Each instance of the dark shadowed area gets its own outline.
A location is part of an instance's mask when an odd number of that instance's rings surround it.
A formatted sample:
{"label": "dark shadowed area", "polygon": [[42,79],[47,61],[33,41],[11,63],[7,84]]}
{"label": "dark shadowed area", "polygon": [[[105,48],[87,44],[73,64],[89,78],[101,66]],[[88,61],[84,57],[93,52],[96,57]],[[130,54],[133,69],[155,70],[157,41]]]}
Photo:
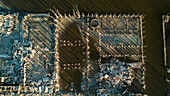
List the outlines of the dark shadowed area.
{"label": "dark shadowed area", "polygon": [[144,26],[145,34],[146,38],[144,40],[144,44],[148,47],[144,48],[146,52],[144,53],[147,57],[146,62],[146,82],[147,86],[146,93],[147,93],[151,96],[163,96],[167,93],[167,89],[166,88],[168,85],[165,80],[165,77],[168,77],[168,73],[166,73],[166,71],[164,67],[163,50],[162,19],[162,15],[167,15],[170,11],[170,0],[1,0],[2,5],[6,7],[8,9],[21,12],[36,12],[41,13],[50,12],[49,9],[53,9],[55,8],[59,10],[61,14],[66,13],[72,13],[73,5],[77,4],[79,7],[79,11],[85,13],[85,14],[90,13],[96,13],[96,12],[100,14],[111,13],[123,13],[121,14],[136,13],[143,14],[145,15],[144,22],[145,20]]}

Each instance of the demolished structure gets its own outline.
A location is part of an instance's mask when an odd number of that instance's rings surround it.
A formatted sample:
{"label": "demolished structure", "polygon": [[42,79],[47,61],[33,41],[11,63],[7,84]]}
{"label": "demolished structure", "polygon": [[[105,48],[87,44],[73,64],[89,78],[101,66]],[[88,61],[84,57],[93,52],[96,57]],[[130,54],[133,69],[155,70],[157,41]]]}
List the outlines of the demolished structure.
{"label": "demolished structure", "polygon": [[[54,12],[52,9],[52,13],[47,14],[27,13],[23,14],[15,13],[1,13],[0,18],[0,45],[3,46],[0,50],[0,67],[1,77],[0,94],[31,95],[35,94],[46,95],[75,95],[80,94],[85,96],[92,95],[96,95],[103,96],[107,95],[136,94],[144,94],[143,90],[145,89],[145,70],[144,66],[145,57],[143,53],[143,15],[135,14],[128,15],[114,14],[98,15],[100,14],[87,14],[81,13],[77,10],[73,15],[67,14],[62,15],[58,12]],[[10,84],[7,88],[6,84]]]}

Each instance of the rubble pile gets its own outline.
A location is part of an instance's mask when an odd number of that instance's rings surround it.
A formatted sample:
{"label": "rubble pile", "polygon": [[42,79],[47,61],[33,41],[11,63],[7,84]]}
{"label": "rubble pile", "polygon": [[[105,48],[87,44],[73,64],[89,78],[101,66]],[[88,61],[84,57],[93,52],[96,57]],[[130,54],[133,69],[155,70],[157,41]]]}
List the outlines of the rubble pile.
{"label": "rubble pile", "polygon": [[13,31],[14,30],[16,30],[18,22],[18,14],[9,14],[5,15],[2,11],[2,13],[0,13],[0,34],[2,34],[6,36],[10,35]]}
{"label": "rubble pile", "polygon": [[[133,77],[132,68],[124,62],[122,62],[117,59],[113,59],[112,58],[111,63],[105,63],[100,66],[101,69],[99,73],[99,79],[101,82],[106,81],[108,81],[109,85],[113,87],[114,88],[119,86],[122,87],[127,85],[131,85],[131,84],[133,81]],[[104,84],[101,84],[102,87],[105,87]]]}

